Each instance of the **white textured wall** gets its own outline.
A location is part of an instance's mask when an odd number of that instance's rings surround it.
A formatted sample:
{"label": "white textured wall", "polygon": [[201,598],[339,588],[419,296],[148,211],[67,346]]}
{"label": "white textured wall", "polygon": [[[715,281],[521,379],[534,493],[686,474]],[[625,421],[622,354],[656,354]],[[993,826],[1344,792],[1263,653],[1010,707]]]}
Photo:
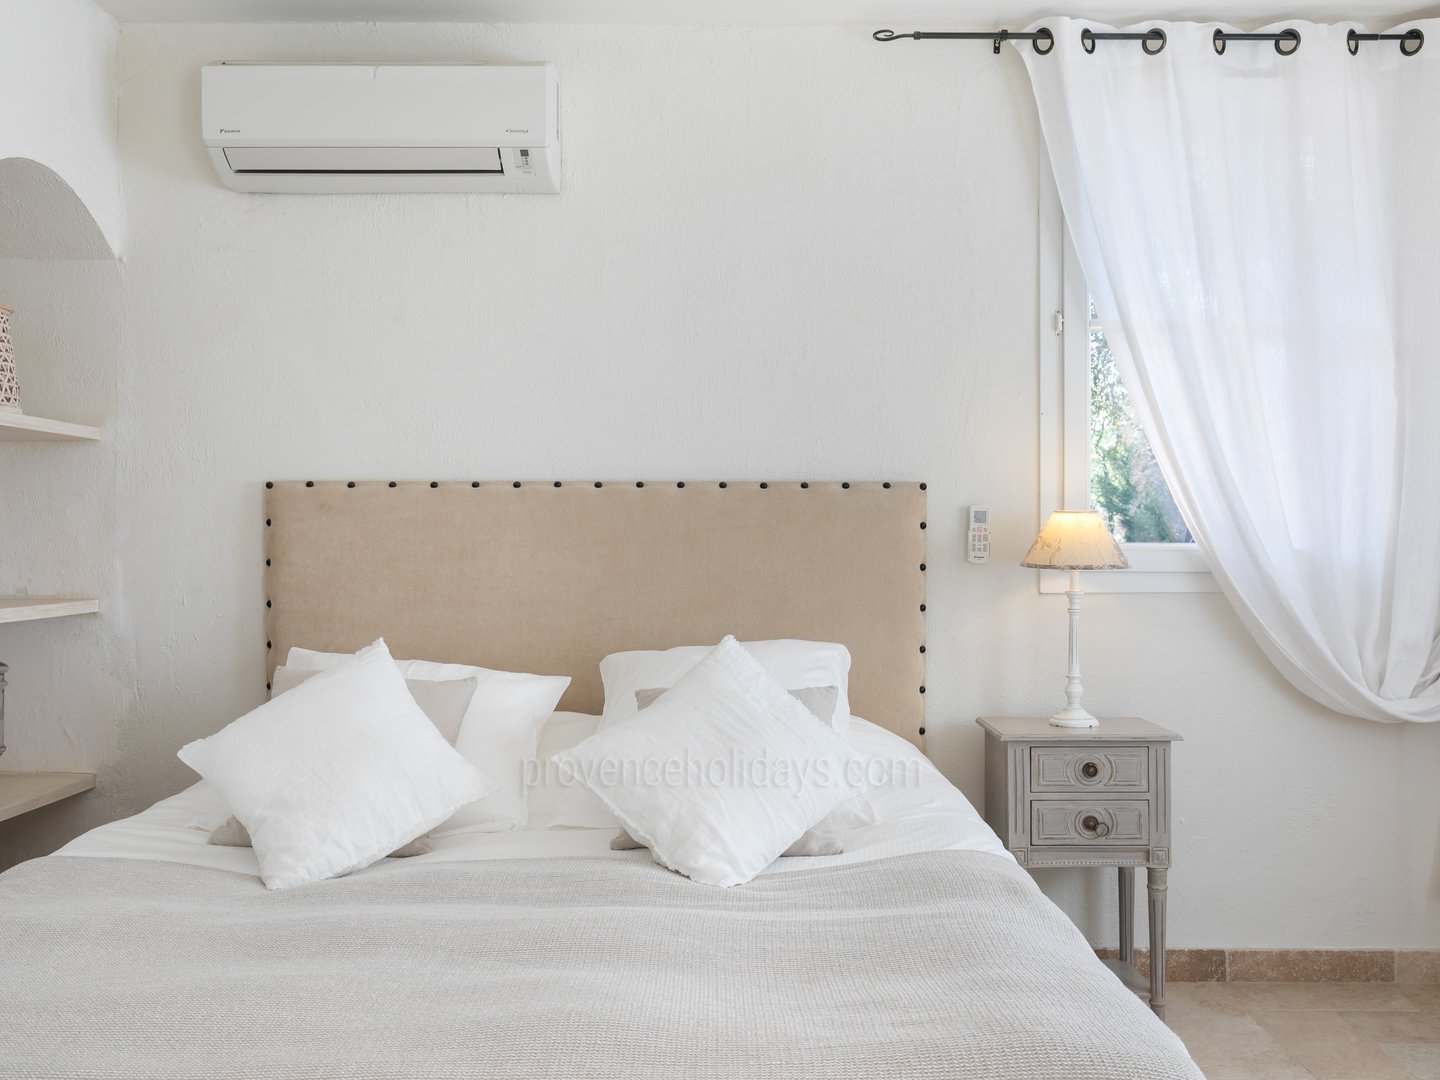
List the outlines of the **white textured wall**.
{"label": "white textured wall", "polygon": [[[264,478],[911,478],[930,482],[930,748],[937,763],[977,802],[982,792],[977,714],[1049,711],[1058,697],[1064,654],[1063,596],[1038,596],[1034,574],[1015,565],[1037,527],[1037,123],[1019,60],[977,46],[877,46],[856,30],[381,26],[124,27],[121,37],[121,151],[132,237],[123,279],[115,537],[119,573],[107,598],[108,656],[131,657],[134,703],[117,710],[118,746],[101,796],[36,817],[10,849],[42,851],[96,816],[131,812],[191,780],[172,752],[263,697],[260,489]],[[1325,713],[1282,683],[1217,595],[1094,596],[1086,602],[1086,682],[1097,710],[1141,714],[1179,729],[1171,941],[1178,946],[1440,946],[1438,731],[1386,728]],[[211,174],[198,133],[198,67],[218,59],[552,59],[561,71],[566,190],[558,197],[246,197],[225,192]],[[1101,941],[1109,938],[1114,882],[1091,872],[1055,873],[1045,885]],[[994,559],[978,568],[961,557],[963,510],[973,501],[994,507]]]}
{"label": "white textured wall", "polygon": [[[66,182],[88,208],[112,252],[120,250],[123,215],[115,137],[115,21],[88,0],[2,0],[0,8],[0,160],[15,157],[39,161]],[[0,236],[9,239],[14,222],[0,221]],[[16,207],[6,205],[0,190],[0,207],[13,219]],[[0,258],[14,257],[14,249],[0,251]]]}

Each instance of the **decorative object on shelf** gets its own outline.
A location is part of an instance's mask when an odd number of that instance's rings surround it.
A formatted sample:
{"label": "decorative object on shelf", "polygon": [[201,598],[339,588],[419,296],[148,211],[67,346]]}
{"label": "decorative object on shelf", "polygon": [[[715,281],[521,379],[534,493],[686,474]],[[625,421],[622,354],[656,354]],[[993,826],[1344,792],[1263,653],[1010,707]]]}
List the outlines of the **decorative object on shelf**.
{"label": "decorative object on shelf", "polygon": [[15,412],[22,412],[14,358],[14,349],[10,334],[13,309],[0,303],[0,410]]}
{"label": "decorative object on shelf", "polygon": [[1068,668],[1065,687],[1066,705],[1048,720],[1053,727],[1086,728],[1098,726],[1098,720],[1082,706],[1083,687],[1081,681],[1079,658],[1079,624],[1081,592],[1079,581],[1079,570],[1126,569],[1129,562],[1096,510],[1082,511],[1057,511],[1053,512],[1020,565],[1028,567],[1069,570],[1069,582],[1067,590],[1069,626]]}
{"label": "decorative object on shelf", "polygon": [[5,698],[6,676],[8,665],[0,662],[0,757],[4,754],[6,748],[4,739],[5,727],[4,721],[5,717]]}

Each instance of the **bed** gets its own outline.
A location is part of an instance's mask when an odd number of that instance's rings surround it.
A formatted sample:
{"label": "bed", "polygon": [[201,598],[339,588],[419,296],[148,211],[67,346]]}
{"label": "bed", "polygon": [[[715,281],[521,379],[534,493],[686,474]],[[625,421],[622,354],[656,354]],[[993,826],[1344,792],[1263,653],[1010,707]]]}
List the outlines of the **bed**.
{"label": "bed", "polygon": [[923,757],[924,491],[919,484],[406,484],[337,482],[266,487],[268,673],[291,645],[351,650],[383,631],[395,653],[576,676],[537,756],[578,735],[603,702],[595,665],[609,651],[712,640],[723,634],[843,641],[853,654],[851,741],[905,779],[872,791],[873,819],[844,833],[843,855],[780,859],[752,883],[729,890],[700,886],[655,864],[644,851],[611,851],[609,830],[552,828],[543,809],[520,831],[461,829],[436,835],[433,852],[287,892],[265,892],[252,851],[205,843],[228,809],[205,782],[0,876],[0,1077],[730,1077],[1199,1078],[1178,1039],[1097,960],[1081,935],[1016,865],[967,801]]}

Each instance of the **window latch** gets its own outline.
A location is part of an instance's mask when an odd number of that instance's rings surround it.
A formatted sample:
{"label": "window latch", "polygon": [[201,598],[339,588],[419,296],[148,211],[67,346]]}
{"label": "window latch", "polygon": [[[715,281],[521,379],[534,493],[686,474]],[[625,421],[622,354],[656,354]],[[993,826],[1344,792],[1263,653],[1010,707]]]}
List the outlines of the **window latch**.
{"label": "window latch", "polygon": [[1053,314],[1053,329],[1054,335],[1058,337],[1063,335],[1064,323],[1064,315],[1062,310],[1056,309]]}

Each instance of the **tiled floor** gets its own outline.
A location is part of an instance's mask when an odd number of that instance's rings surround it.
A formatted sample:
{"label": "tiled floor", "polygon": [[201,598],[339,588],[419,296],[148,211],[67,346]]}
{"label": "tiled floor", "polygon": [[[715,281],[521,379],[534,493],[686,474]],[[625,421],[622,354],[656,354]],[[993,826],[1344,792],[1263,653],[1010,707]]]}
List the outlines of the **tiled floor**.
{"label": "tiled floor", "polygon": [[1375,983],[1171,983],[1167,988],[1167,1022],[1183,1040],[1208,1080],[1440,1080],[1440,986]]}

